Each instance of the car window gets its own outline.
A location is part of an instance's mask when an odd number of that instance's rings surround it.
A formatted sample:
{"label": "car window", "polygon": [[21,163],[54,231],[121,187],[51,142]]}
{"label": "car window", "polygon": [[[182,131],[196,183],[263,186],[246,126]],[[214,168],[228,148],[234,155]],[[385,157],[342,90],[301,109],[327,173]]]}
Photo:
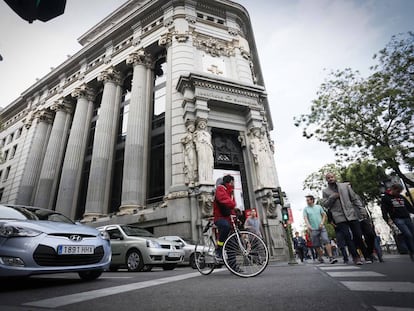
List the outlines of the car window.
{"label": "car window", "polygon": [[121,239],[122,235],[119,229],[110,229],[108,230],[107,231],[107,232],[111,240],[117,239],[117,240]]}
{"label": "car window", "polygon": [[124,231],[126,235],[130,236],[147,237],[153,237],[153,234],[147,230],[142,228],[124,225],[125,226],[121,226],[122,230]]}
{"label": "car window", "polygon": [[6,219],[27,220],[36,220],[38,219],[35,214],[24,208],[7,206],[0,205],[0,219]]}
{"label": "car window", "polygon": [[26,208],[37,216],[39,220],[68,223],[73,224],[74,222],[65,216],[52,210],[35,208],[31,207]]}

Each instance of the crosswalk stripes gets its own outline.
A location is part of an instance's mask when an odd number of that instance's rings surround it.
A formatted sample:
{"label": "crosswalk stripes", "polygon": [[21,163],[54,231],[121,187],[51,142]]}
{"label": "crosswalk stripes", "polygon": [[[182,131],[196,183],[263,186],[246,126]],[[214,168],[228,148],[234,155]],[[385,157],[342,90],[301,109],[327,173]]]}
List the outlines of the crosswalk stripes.
{"label": "crosswalk stripes", "polygon": [[[410,282],[395,282],[382,280],[380,279],[387,276],[378,272],[362,270],[361,267],[344,265],[331,265],[329,266],[319,266],[318,268],[323,271],[331,277],[338,278],[340,283],[350,290],[352,291],[375,292],[400,293],[414,293],[414,283]],[[414,311],[414,308],[410,308],[387,306],[373,306],[374,309],[378,311]],[[355,278],[373,278],[373,281],[355,281]],[[353,279],[353,281],[343,280],[343,279],[348,277]]]}

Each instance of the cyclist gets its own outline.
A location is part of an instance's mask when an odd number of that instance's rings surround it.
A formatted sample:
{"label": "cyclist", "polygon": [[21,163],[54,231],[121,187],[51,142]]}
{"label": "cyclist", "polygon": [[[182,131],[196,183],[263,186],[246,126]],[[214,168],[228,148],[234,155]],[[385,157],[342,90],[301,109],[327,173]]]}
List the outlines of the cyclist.
{"label": "cyclist", "polygon": [[230,175],[225,175],[221,184],[216,187],[215,198],[213,204],[213,208],[214,222],[217,227],[219,232],[219,236],[217,242],[217,247],[216,256],[218,261],[222,261],[222,251],[224,243],[229,234],[231,227],[231,222],[230,215],[236,215],[235,211],[236,203],[234,197],[234,177]]}

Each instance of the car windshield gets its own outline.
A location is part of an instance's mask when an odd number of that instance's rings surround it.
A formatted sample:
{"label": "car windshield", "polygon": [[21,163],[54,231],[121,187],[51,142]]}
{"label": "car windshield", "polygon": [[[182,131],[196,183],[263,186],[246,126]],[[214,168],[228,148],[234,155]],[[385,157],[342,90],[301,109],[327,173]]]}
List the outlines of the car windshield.
{"label": "car windshield", "polygon": [[52,210],[43,209],[31,207],[15,206],[6,206],[0,205],[0,219],[4,219],[27,220],[44,220],[49,221],[69,223],[74,224],[71,220],[63,215],[56,212]]}
{"label": "car windshield", "polygon": [[193,240],[185,238],[181,238],[188,244],[196,245],[194,244],[196,244]]}
{"label": "car windshield", "polygon": [[38,219],[35,214],[26,209],[17,207],[12,207],[0,205],[0,219],[4,219],[23,220],[36,220]]}
{"label": "car windshield", "polygon": [[131,226],[123,225],[125,226],[121,226],[126,235],[130,236],[147,237],[153,237],[153,234],[147,230],[142,228]]}

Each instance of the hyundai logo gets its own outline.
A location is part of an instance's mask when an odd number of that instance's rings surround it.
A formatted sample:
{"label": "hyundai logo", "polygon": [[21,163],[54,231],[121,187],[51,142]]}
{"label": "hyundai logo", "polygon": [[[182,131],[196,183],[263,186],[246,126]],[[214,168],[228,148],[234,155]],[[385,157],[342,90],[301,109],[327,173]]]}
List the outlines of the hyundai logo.
{"label": "hyundai logo", "polygon": [[73,241],[78,242],[82,240],[82,236],[78,235],[71,235],[70,234],[69,239]]}

